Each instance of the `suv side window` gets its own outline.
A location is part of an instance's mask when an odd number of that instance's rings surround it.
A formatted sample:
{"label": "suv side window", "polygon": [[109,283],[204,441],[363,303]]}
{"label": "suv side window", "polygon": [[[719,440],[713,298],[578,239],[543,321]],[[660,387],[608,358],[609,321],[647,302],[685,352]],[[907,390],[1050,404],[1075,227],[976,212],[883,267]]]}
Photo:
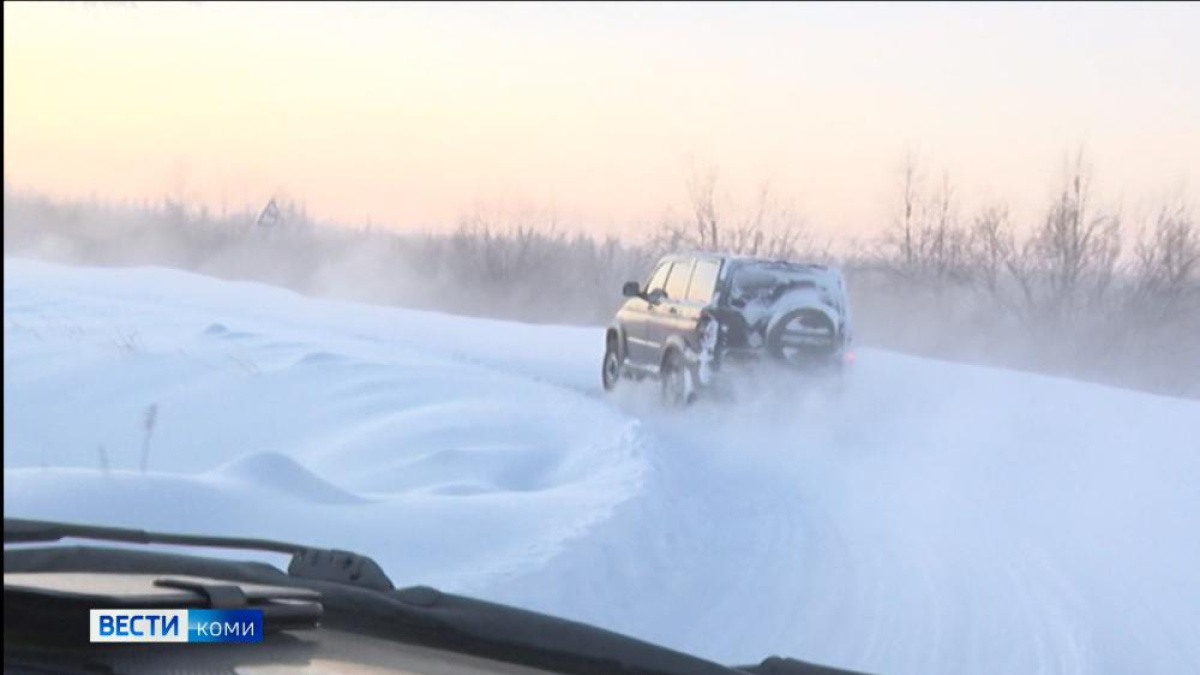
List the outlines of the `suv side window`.
{"label": "suv side window", "polygon": [[696,261],[689,288],[686,296],[688,301],[706,305],[711,301],[715,287],[720,266],[717,261],[700,259]]}
{"label": "suv side window", "polygon": [[665,262],[658,266],[652,274],[643,291],[647,294],[655,290],[662,290],[665,286],[668,274],[671,268],[671,263]]}
{"label": "suv side window", "polygon": [[685,299],[693,267],[693,261],[689,260],[678,261],[673,265],[672,270],[667,280],[665,288],[666,293],[669,300],[681,301]]}

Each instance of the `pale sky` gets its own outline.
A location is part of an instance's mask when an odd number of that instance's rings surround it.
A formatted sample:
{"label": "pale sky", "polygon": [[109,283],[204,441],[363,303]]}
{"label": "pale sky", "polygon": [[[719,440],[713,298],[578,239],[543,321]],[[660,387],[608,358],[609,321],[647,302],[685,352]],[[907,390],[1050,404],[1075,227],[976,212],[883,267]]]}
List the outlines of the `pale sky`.
{"label": "pale sky", "polygon": [[277,190],[299,198],[320,218],[418,228],[448,227],[476,205],[554,209],[565,221],[598,231],[631,232],[683,202],[689,167],[714,167],[734,196],[747,197],[766,180],[821,232],[863,234],[886,222],[900,158],[911,148],[924,158],[931,177],[950,175],[967,207],[997,198],[1029,210],[1048,199],[1069,150],[1085,144],[1103,196],[1128,208],[1169,193],[1200,194],[1200,5],[761,4],[254,5],[193,3],[169,6],[92,3],[57,5],[4,3],[4,173],[7,184],[63,195],[137,200],[179,193],[215,208],[260,205]]}

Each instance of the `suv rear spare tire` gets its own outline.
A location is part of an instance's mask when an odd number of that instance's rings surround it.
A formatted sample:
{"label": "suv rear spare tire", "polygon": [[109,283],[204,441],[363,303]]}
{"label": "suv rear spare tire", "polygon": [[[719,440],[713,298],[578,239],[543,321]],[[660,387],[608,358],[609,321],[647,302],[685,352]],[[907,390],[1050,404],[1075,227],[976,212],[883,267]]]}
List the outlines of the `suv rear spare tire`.
{"label": "suv rear spare tire", "polygon": [[837,327],[826,313],[817,309],[803,308],[788,311],[773,322],[765,338],[765,346],[770,356],[792,365],[802,366],[827,360],[838,347]]}

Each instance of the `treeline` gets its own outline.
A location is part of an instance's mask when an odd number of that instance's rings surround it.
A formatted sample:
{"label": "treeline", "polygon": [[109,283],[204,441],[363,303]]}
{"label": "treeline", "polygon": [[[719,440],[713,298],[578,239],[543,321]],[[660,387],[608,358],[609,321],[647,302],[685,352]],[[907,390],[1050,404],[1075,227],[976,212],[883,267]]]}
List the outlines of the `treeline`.
{"label": "treeline", "polygon": [[285,286],[306,294],[535,322],[598,324],[608,321],[619,302],[622,282],[643,277],[656,257],[672,249],[710,249],[840,264],[847,273],[859,342],[925,355],[1034,370],[1175,395],[1200,397],[1200,236],[1191,207],[1181,201],[1163,204],[1146,222],[1128,222],[1119,212],[1097,205],[1082,158],[1064,172],[1062,184],[1033,223],[1019,223],[1001,203],[965,215],[948,180],[928,187],[916,162],[907,160],[898,180],[895,214],[877,235],[859,243],[815,238],[795,207],[765,187],[741,203],[721,191],[715,172],[696,174],[687,183],[688,202],[647,227],[645,236],[636,242],[570,231],[550,212],[470,213],[449,234],[418,234],[314,222],[298,205],[282,203],[267,224],[256,212],[215,214],[171,200],[123,205],[55,200],[5,189],[4,240],[6,254],[102,266],[157,265],[175,267],[224,278],[255,280]]}
{"label": "treeline", "polygon": [[1117,208],[1101,206],[1092,191],[1090,173],[1081,155],[1065,169],[1061,185],[1033,223],[1016,223],[1004,204],[992,204],[964,217],[948,182],[923,190],[918,167],[909,160],[902,173],[899,203],[890,226],[866,248],[844,261],[853,276],[861,328],[882,343],[902,350],[967,361],[1011,366],[1183,396],[1200,397],[1200,232],[1191,206],[1181,199],[1167,200],[1139,221],[1130,222]]}
{"label": "treeline", "polygon": [[59,200],[6,188],[4,202],[4,254],[95,266],[162,266],[183,269],[221,278],[258,281],[287,287],[305,294],[542,323],[594,324],[607,320],[619,300],[622,282],[644,275],[656,255],[648,246],[566,231],[551,213],[498,214],[479,211],[465,218],[448,234],[416,234],[375,227],[356,227],[313,221],[300,206],[284,202],[269,225],[253,210],[219,214],[171,200],[125,204]]}

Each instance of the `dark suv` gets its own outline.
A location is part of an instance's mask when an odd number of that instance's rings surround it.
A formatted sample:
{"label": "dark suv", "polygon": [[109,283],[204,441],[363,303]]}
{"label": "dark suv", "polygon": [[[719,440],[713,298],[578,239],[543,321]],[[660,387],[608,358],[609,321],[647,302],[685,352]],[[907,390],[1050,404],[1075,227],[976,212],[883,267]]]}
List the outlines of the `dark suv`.
{"label": "dark suv", "polygon": [[689,403],[700,389],[716,383],[718,373],[736,364],[756,363],[802,372],[839,372],[852,358],[849,313],[843,277],[838,270],[822,265],[717,254],[672,254],[660,260],[644,285],[627,281],[623,290],[626,299],[607,333],[602,379],[605,390],[612,390],[622,377],[660,379],[664,400],[672,406]]}

